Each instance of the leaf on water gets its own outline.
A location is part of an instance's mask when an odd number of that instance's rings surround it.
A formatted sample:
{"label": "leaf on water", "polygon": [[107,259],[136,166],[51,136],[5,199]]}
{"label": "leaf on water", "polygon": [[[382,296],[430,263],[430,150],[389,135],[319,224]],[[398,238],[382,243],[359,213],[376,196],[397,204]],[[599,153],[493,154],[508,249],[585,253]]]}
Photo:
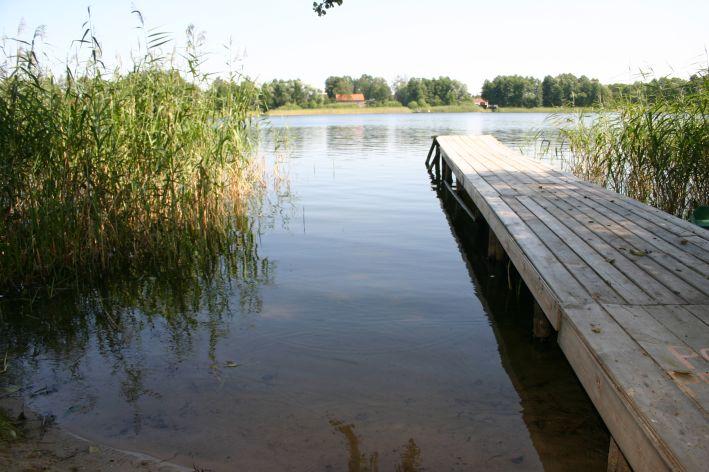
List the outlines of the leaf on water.
{"label": "leaf on water", "polygon": [[232,368],[234,368],[239,366],[241,365],[233,361],[226,361],[225,363],[225,367]]}

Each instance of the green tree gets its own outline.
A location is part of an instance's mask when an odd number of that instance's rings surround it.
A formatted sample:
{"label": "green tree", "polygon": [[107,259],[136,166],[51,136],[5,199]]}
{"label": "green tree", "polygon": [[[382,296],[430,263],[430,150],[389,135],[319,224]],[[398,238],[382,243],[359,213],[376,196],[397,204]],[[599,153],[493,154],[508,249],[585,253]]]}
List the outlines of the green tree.
{"label": "green tree", "polygon": [[416,102],[419,107],[424,107],[430,105],[450,105],[457,104],[463,101],[470,100],[470,96],[464,83],[445,77],[433,78],[435,79],[416,78],[412,78],[407,81],[399,79],[395,82],[395,98],[404,105],[408,106],[410,102]]}
{"label": "green tree", "polygon": [[505,107],[525,107],[530,108],[542,105],[542,84],[538,79],[531,77],[524,77],[517,75],[510,76],[497,76],[492,81],[486,80],[483,85],[482,92],[482,97],[493,104]]}
{"label": "green tree", "polygon": [[546,107],[557,107],[562,105],[562,98],[561,89],[557,79],[549,75],[546,75],[542,82],[542,104]]}
{"label": "green tree", "polygon": [[337,94],[350,94],[354,92],[354,81],[351,77],[347,76],[331,76],[326,79],[325,86],[325,91],[328,97],[332,100],[334,100]]}
{"label": "green tree", "polygon": [[321,91],[304,83],[300,80],[276,80],[263,84],[261,88],[261,95],[263,104],[266,109],[273,109],[288,105],[296,105],[303,108],[313,108],[322,105],[324,101],[323,95]]}
{"label": "green tree", "polygon": [[355,93],[360,93],[364,94],[366,100],[372,100],[378,102],[383,102],[392,99],[392,92],[386,80],[380,77],[374,77],[364,74],[359,78],[354,81],[353,88]]}

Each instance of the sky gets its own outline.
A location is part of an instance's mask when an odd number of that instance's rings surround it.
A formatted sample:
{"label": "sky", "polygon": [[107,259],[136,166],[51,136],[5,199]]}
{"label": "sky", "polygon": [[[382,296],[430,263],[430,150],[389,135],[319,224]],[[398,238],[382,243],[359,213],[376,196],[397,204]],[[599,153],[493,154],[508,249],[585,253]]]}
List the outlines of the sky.
{"label": "sky", "polygon": [[[0,36],[16,37],[19,25],[24,25],[24,38],[41,25],[45,26],[46,52],[58,64],[66,60],[73,39],[80,38],[89,5],[94,26],[108,65],[126,64],[139,39],[138,20],[131,10],[140,9],[148,28],[172,33],[176,47],[184,46],[184,31],[189,24],[206,33],[207,71],[223,75],[228,72],[227,57],[239,54],[244,72],[259,81],[298,78],[321,89],[328,75],[359,75],[366,73],[392,81],[398,77],[426,77],[449,76],[467,84],[472,93],[479,91],[484,80],[507,74],[541,77],[568,72],[600,79],[604,83],[636,81],[641,71],[653,71],[654,75],[687,77],[694,71],[707,66],[709,41],[709,1],[686,0],[660,1],[597,0],[593,1],[553,0],[522,1],[518,0],[348,0],[321,19],[312,11],[312,0],[174,0],[170,1],[80,0],[0,0]],[[231,55],[224,46],[232,41]]]}

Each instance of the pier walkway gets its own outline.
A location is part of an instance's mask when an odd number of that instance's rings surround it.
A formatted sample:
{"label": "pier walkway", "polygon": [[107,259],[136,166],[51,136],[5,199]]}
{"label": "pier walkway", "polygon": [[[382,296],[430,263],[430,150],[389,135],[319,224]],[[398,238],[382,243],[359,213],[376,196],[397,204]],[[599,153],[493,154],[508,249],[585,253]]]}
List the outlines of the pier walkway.
{"label": "pier walkway", "polygon": [[508,258],[524,280],[551,325],[557,332],[557,341],[612,434],[610,461],[626,459],[634,471],[675,470],[701,471],[709,468],[709,285],[709,231],[641,203],[559,171],[507,148],[491,136],[440,136],[435,139],[426,164],[438,170],[443,181],[466,193],[474,205],[469,211],[486,222],[490,229],[491,247],[499,247],[499,258]]}

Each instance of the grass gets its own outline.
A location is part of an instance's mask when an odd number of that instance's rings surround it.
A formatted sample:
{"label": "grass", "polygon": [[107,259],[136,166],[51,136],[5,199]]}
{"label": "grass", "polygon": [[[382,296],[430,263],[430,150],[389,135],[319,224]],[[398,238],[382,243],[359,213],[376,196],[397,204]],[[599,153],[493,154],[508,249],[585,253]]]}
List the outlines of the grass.
{"label": "grass", "polygon": [[13,441],[18,438],[18,432],[13,423],[5,414],[4,412],[0,410],[0,444]]}
{"label": "grass", "polygon": [[[492,112],[476,105],[464,103],[465,104],[453,105],[431,106],[423,108],[411,108],[402,106],[386,107],[359,107],[355,105],[343,104],[332,105],[309,109],[303,108],[283,107],[267,112],[268,116],[324,115],[337,114],[391,114],[414,113],[451,113]],[[545,107],[525,108],[507,107],[505,108],[500,108],[495,112],[508,113],[564,113],[593,112],[594,109],[564,108],[556,107]]]}
{"label": "grass", "polygon": [[271,110],[266,114],[269,116],[283,116],[306,115],[324,115],[347,114],[393,114],[410,113],[413,111],[406,107],[361,107],[348,105],[350,106],[331,107],[325,108],[301,109],[280,109]]}
{"label": "grass", "polygon": [[687,217],[696,206],[709,205],[709,76],[706,70],[698,72],[699,79],[692,82],[679,92],[649,88],[635,102],[627,101],[616,103],[610,111],[601,111],[594,120],[587,120],[582,113],[572,126],[563,128],[561,132],[571,151],[573,158],[569,164],[572,172],[579,176],[683,218]]}
{"label": "grass", "polygon": [[41,64],[38,44],[42,35],[37,31],[31,40],[17,40],[13,53],[5,43],[5,57],[0,69],[0,213],[0,290],[21,292],[36,285],[46,286],[152,264],[178,265],[203,251],[232,246],[246,197],[259,178],[252,170],[250,152],[254,138],[249,117],[253,116],[254,97],[245,95],[247,88],[235,88],[222,97],[207,86],[207,77],[199,72],[201,39],[188,28],[183,67],[178,69],[176,57],[159,55],[159,47],[170,39],[164,34],[145,32],[144,54],[134,61],[130,73],[107,72],[100,59],[100,47],[88,21],[77,54],[77,66],[57,76]]}
{"label": "grass", "polygon": [[521,107],[499,107],[496,112],[509,113],[592,113],[597,110],[594,108],[562,107],[535,107],[531,108]]}
{"label": "grass", "polygon": [[455,113],[478,112],[482,112],[486,110],[472,103],[462,103],[455,105],[443,105],[437,106],[417,107],[413,109],[414,112],[421,113]]}

